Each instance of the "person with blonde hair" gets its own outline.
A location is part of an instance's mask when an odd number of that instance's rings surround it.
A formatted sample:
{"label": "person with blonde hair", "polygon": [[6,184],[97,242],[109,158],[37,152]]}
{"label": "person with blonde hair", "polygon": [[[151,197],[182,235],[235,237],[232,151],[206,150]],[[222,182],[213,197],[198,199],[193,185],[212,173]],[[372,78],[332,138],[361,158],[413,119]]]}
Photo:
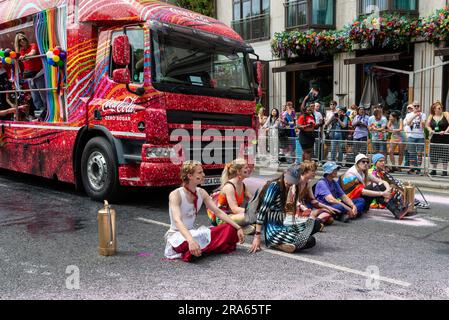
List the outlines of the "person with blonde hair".
{"label": "person with blonde hair", "polygon": [[447,173],[449,158],[449,112],[444,112],[444,108],[440,100],[432,104],[429,117],[426,123],[427,128],[431,137],[430,142],[430,162],[433,168],[429,175],[436,175],[436,171],[438,163],[443,163],[443,169],[442,176],[447,176],[448,172]]}
{"label": "person with blonde hair", "polygon": [[[243,180],[249,177],[251,172],[251,171],[245,159],[238,158],[229,163],[226,164],[222,174],[220,190],[217,195],[217,206],[229,215],[231,219],[241,226],[245,226],[245,208],[243,207],[245,200],[249,200],[253,197],[246,187]],[[213,214],[212,210],[208,210],[208,215],[213,225],[218,225],[224,222]],[[254,228],[249,227],[244,229],[245,234],[251,234],[254,230]]]}
{"label": "person with blonde hair", "polygon": [[[229,253],[235,251],[237,242],[243,243],[245,238],[241,227],[231,219],[221,210],[217,207],[212,199],[206,191],[198,186],[204,182],[205,175],[200,162],[196,161],[187,161],[182,164],[181,171],[182,186],[169,194],[169,212],[171,225],[165,236],[166,243],[165,252],[165,256],[170,259],[176,259],[181,258],[183,261],[190,262],[204,254],[219,253]],[[218,226],[209,228],[204,226],[194,229],[195,220],[203,204],[222,220],[227,223]]]}
{"label": "person with blonde hair", "polygon": [[[24,32],[17,32],[15,39],[15,51],[20,54],[19,59],[22,63],[23,67],[22,73],[24,79],[28,79],[28,84],[31,89],[40,89],[45,88],[45,80],[41,58],[33,58],[31,57],[39,55],[39,49],[36,43],[32,43],[31,44]],[[33,91],[31,94],[34,106],[37,110],[43,110],[44,114],[46,109],[46,97],[44,92]],[[45,115],[41,115],[42,118]]]}

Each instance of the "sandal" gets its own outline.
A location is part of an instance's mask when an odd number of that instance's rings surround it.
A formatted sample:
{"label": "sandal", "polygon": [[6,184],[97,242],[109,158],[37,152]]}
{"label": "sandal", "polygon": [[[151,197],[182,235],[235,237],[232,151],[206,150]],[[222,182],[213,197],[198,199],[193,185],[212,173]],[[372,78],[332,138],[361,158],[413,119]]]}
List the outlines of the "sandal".
{"label": "sandal", "polygon": [[274,248],[276,248],[278,250],[289,253],[294,253],[296,250],[296,246],[292,244],[284,243],[283,244],[275,245]]}

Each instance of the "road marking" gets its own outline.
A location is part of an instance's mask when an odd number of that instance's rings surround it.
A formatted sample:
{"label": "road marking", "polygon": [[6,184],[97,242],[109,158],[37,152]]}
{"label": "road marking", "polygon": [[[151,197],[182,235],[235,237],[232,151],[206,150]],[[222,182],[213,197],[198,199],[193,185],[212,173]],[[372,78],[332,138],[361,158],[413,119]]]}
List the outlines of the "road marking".
{"label": "road marking", "polygon": [[[361,276],[368,278],[372,276],[370,273],[333,264],[312,259],[297,255],[287,253],[270,249],[264,249],[261,251],[276,255],[304,262],[317,265],[323,267],[330,268],[336,270]],[[386,277],[379,276],[377,280],[404,287],[409,287],[412,285],[410,283]],[[169,227],[171,225],[154,220],[153,220],[140,217],[135,219],[147,223],[160,225],[165,227]],[[239,246],[246,248],[250,248],[252,245],[244,243],[246,244],[239,244]]]}
{"label": "road marking", "polygon": [[437,225],[429,220],[413,216],[409,217],[406,216],[403,220],[398,220],[394,218],[390,211],[382,209],[377,209],[373,210],[370,210],[365,216],[370,219],[373,219],[378,221],[390,223],[410,226],[417,227],[436,227]]}

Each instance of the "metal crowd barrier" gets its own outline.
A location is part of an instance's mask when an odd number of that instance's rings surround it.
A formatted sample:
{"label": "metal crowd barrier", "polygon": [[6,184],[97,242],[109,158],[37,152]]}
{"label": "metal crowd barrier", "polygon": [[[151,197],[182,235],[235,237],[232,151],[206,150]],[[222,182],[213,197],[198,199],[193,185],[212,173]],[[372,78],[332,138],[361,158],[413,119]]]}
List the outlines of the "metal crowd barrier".
{"label": "metal crowd barrier", "polygon": [[[448,167],[449,159],[449,144],[443,144],[431,143],[429,139],[421,143],[409,142],[406,136],[403,142],[390,141],[389,139],[379,140],[368,137],[366,141],[359,141],[352,139],[353,131],[348,130],[332,131],[327,132],[317,129],[315,143],[313,150],[312,159],[322,164],[328,161],[334,161],[342,166],[347,167],[354,165],[357,154],[362,153],[370,157],[376,153],[383,153],[386,157],[386,165],[394,172],[398,172],[428,175],[430,178],[449,175]],[[257,158],[285,164],[302,163],[302,152],[297,133],[293,134],[290,129],[269,129],[267,133],[259,134]]]}

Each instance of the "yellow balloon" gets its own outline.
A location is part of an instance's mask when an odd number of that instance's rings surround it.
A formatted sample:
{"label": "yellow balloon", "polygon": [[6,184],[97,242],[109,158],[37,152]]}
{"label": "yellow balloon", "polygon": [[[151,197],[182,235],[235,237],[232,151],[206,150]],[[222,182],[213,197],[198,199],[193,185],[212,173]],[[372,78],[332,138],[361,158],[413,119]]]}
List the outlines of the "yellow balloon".
{"label": "yellow balloon", "polygon": [[56,63],[60,61],[60,57],[56,55],[53,56],[53,61]]}
{"label": "yellow balloon", "polygon": [[8,64],[11,64],[12,63],[12,59],[10,57],[6,57],[8,58],[5,58],[5,62]]}

